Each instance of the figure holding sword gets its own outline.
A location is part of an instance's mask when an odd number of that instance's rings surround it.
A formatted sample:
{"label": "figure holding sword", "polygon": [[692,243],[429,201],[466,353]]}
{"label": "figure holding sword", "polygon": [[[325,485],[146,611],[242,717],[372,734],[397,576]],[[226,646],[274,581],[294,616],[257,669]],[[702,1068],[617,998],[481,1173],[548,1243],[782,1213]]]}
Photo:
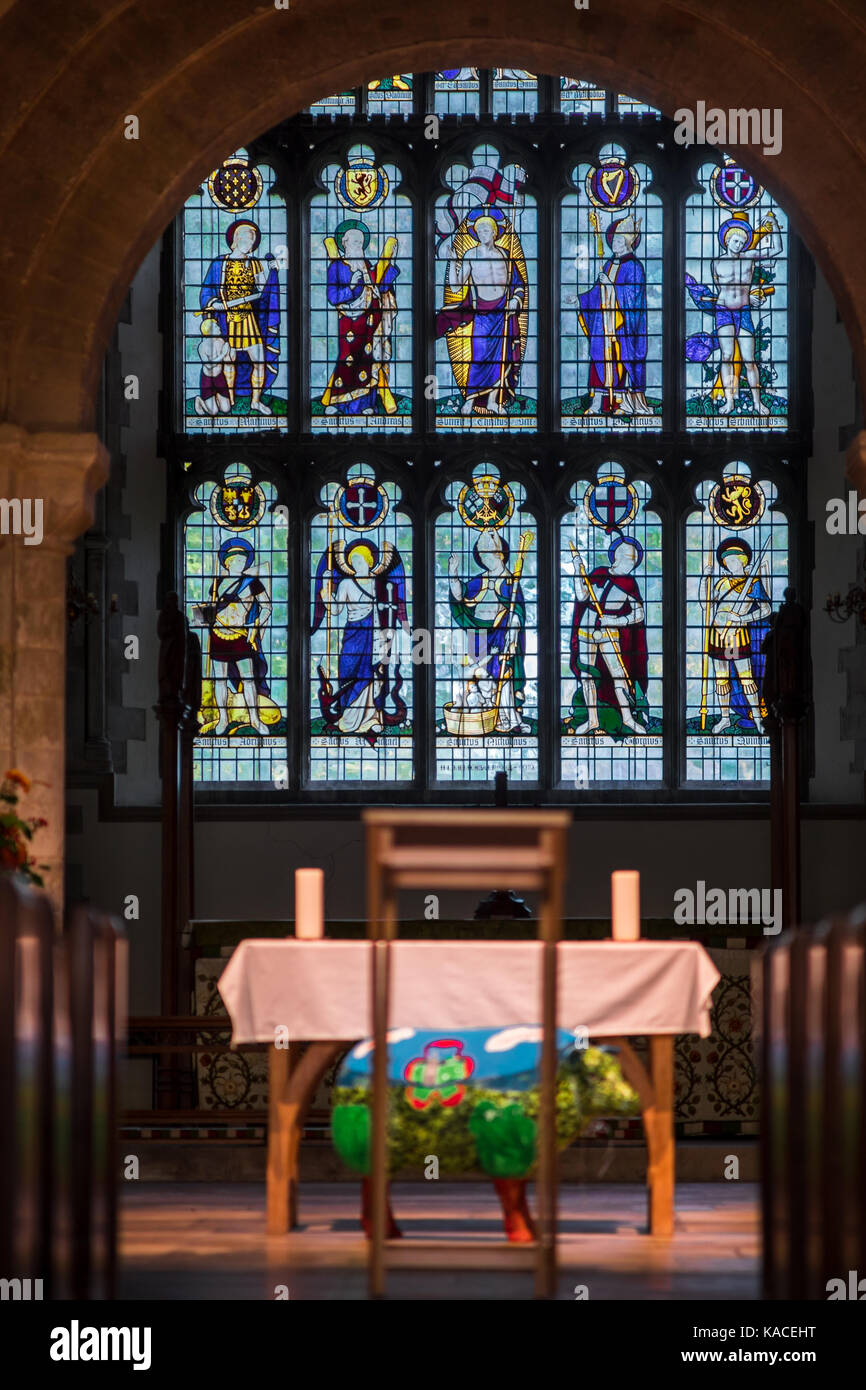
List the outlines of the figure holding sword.
{"label": "figure holding sword", "polygon": [[252,254],[260,245],[261,233],[256,222],[239,218],[228,227],[225,238],[230,251],[211,262],[200,291],[202,345],[198,351],[203,363],[201,393],[194,404],[197,414],[229,413],[239,397],[250,395],[250,412],[271,416],[273,410],[261,400],[268,373],[277,374],[279,345],[279,292],[276,257],[270,255],[260,260]]}
{"label": "figure holding sword", "polygon": [[576,717],[585,711],[585,718],[573,731],[576,735],[609,734],[615,739],[648,732],[635,716],[647,708],[646,694],[648,663],[644,605],[638,583],[632,574],[644,555],[640,544],[634,537],[619,535],[608,548],[609,565],[598,567],[588,574],[576,545],[572,545],[575,605],[572,624],[570,668],[579,686],[573,706]]}

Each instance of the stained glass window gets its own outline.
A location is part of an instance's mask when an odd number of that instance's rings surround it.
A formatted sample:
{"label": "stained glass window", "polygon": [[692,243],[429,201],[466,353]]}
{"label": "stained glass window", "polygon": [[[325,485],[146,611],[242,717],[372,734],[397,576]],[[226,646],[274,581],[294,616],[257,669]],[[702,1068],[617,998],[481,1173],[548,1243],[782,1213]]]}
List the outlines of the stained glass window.
{"label": "stained glass window", "polygon": [[285,786],[287,775],[287,700],[288,572],[286,508],[276,506],[276,491],[270,482],[257,482],[246,465],[229,463],[220,481],[203,483],[194,490],[196,509],[188,516],[184,534],[184,600],[189,624],[198,633],[202,647],[202,703],[194,749],[194,778],[206,783],[252,783]]}
{"label": "stained glass window", "polygon": [[414,80],[413,75],[404,73],[392,75],[370,82],[367,91],[367,113],[373,115],[400,113],[410,114],[413,109],[413,94]]}
{"label": "stained glass window", "polygon": [[664,773],[662,758],[663,660],[662,524],[659,515],[648,505],[652,490],[645,481],[630,481],[620,463],[601,464],[594,478],[576,483],[569,493],[571,509],[565,513],[560,526],[560,632],[562,709],[561,740],[561,775],[563,784],[584,790],[600,784],[662,781]]}
{"label": "stained glass window", "polygon": [[349,469],[344,483],[328,483],[320,493],[324,509],[313,518],[311,529],[310,742],[310,782],[315,785],[338,782],[406,782],[413,774],[412,528],[408,517],[399,510],[400,490],[391,482],[379,482],[370,466],[358,463]]}
{"label": "stained glass window", "polygon": [[566,805],[576,798],[696,801],[746,791],[766,800],[769,767],[760,695],[763,635],[787,581],[806,588],[788,555],[810,442],[793,363],[805,350],[807,260],[783,213],[739,159],[678,145],[673,123],[646,103],[584,81],[509,69],[461,68],[388,76],[316,102],[225,160],[184,207],[164,265],[175,266],[177,352],[167,353],[169,504],[178,527],[178,574],[166,575],[202,638],[204,691],[194,764],[206,801],[241,786],[253,802],[327,795],[358,805],[387,793],[400,802],[483,802],[504,770],[519,801]]}
{"label": "stained glass window", "polygon": [[698,174],[705,191],[688,198],[685,211],[686,425],[691,430],[735,429],[786,430],[788,423],[788,356],[787,217],[752,174],[728,158],[721,164],[705,164]]}
{"label": "stained glass window", "polygon": [[526,172],[515,164],[502,164],[498,150],[489,144],[475,148],[471,164],[451,166],[446,177],[452,192],[436,201],[436,425],[439,430],[533,430],[537,428],[537,222],[535,198],[525,190]]}
{"label": "stained glass window", "polygon": [[604,114],[606,109],[606,91],[598,87],[594,83],[567,77],[560,77],[560,110],[568,115],[579,115]]}
{"label": "stained glass window", "polygon": [[788,524],[783,514],[774,508],[777,491],[772,481],[756,479],[746,463],[730,462],[716,479],[703,480],[695,489],[696,508],[686,521],[686,737],[687,777],[688,781],[752,782],[769,779],[769,744],[762,727],[763,707],[760,691],[765,659],[762,649],[772,612],[780,606],[788,579]]}
{"label": "stained glass window", "polygon": [[182,221],[183,271],[182,418],[185,432],[284,429],[287,404],[286,274],[288,254],[285,200],[273,191],[274,171],[266,166],[257,166],[242,149],[224,162],[186,203]]}
{"label": "stained glass window", "polygon": [[437,115],[479,115],[479,78],[478,69],[466,67],[440,71],[435,74],[434,87],[434,110]]}
{"label": "stained glass window", "polygon": [[356,108],[356,95],[354,89],[334,94],[317,101],[308,108],[308,113],[314,115],[354,115]]}
{"label": "stained glass window", "polygon": [[621,115],[645,115],[658,117],[662,114],[658,109],[642,101],[619,93],[616,98],[617,110]]}
{"label": "stained glass window", "polygon": [[445,495],[450,508],[437,519],[435,530],[435,763],[438,782],[492,782],[497,772],[503,769],[514,783],[538,780],[537,522],[525,506],[523,486],[502,480],[494,464],[479,463],[468,482],[449,484]]}
{"label": "stained glass window", "polygon": [[326,166],[321,177],[327,191],[312,198],[310,209],[310,381],[313,431],[356,432],[410,431],[412,426],[411,369],[412,347],[412,209],[409,200],[399,192],[400,177],[395,165],[379,163],[372,149],[359,144],[350,150],[346,164]]}
{"label": "stained glass window", "polygon": [[515,69],[494,69],[492,75],[491,87],[492,95],[492,110],[494,115],[503,115],[536,114],[538,110],[538,81],[536,75],[525,70]]}
{"label": "stained glass window", "polygon": [[600,152],[597,163],[577,165],[571,176],[576,190],[563,197],[561,219],[561,387],[562,429],[647,431],[662,429],[663,346],[662,325],[663,262],[663,211],[661,198],[649,190],[652,174],[644,163],[629,164],[620,145],[608,145]]}

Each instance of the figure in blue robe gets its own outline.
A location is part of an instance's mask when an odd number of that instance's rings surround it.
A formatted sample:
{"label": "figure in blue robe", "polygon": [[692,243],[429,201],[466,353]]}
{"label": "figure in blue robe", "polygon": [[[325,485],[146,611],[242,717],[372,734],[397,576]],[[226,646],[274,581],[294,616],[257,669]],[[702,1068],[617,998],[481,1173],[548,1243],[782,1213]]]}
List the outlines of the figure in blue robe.
{"label": "figure in blue robe", "polygon": [[407,708],[400,694],[403,680],[394,650],[394,633],[407,622],[405,570],[398,549],[386,542],[381,552],[370,539],[358,539],[347,548],[335,543],[321,555],[317,568],[312,632],[328,627],[338,651],[336,681],[332,673],[332,654],[329,649],[325,666],[318,666],[320,707],[328,733],[363,736],[371,745],[389,728],[405,723]]}
{"label": "figure in blue robe", "polygon": [[652,414],[646,399],[647,310],[646,276],[643,266],[634,253],[641,240],[640,221],[629,216],[611,222],[604,236],[612,253],[604,263],[592,288],[576,296],[579,325],[589,341],[590,365],[588,385],[591,395],[585,414]]}

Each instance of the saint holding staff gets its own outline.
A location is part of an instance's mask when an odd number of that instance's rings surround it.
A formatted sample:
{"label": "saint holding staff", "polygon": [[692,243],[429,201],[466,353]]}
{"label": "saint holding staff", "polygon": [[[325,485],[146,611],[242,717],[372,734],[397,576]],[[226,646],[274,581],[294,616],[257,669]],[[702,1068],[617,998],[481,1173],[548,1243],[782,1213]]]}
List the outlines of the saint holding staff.
{"label": "saint holding staff", "polygon": [[[646,398],[647,312],[646,276],[643,266],[635,254],[641,240],[641,220],[630,215],[611,220],[602,239],[598,214],[593,208],[588,216],[595,236],[597,268],[595,283],[588,291],[568,297],[568,302],[577,306],[579,326],[588,340],[590,361],[588,383],[590,398],[585,414],[638,415],[654,413]],[[609,249],[605,256],[604,241]]]}
{"label": "saint holding staff", "polygon": [[454,378],[465,400],[460,413],[467,417],[476,412],[504,416],[515,396],[527,340],[529,288],[525,259],[518,234],[499,208],[485,205],[470,211],[452,238],[443,306],[436,318],[436,337],[446,337]]}

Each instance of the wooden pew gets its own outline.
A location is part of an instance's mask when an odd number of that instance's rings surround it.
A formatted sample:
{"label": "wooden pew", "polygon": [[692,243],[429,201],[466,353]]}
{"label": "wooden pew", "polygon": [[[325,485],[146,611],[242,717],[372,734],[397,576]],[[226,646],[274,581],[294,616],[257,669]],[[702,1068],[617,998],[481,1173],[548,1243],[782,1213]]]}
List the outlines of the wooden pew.
{"label": "wooden pew", "polygon": [[767,946],[760,964],[758,1042],[761,1077],[761,1160],[764,1297],[771,1299],[827,1299],[829,1280],[847,1280],[851,1269],[866,1275],[866,916],[863,910],[846,917],[787,932]]}
{"label": "wooden pew", "polygon": [[48,896],[21,886],[7,874],[0,874],[0,1118],[6,1138],[0,1146],[0,1275],[32,1283],[19,1291],[24,1298],[110,1298],[115,1290],[118,1180],[120,1176],[116,1146],[116,1049],[125,1024],[127,959],[125,938],[111,919],[86,907],[75,910],[65,933],[58,936]]}

